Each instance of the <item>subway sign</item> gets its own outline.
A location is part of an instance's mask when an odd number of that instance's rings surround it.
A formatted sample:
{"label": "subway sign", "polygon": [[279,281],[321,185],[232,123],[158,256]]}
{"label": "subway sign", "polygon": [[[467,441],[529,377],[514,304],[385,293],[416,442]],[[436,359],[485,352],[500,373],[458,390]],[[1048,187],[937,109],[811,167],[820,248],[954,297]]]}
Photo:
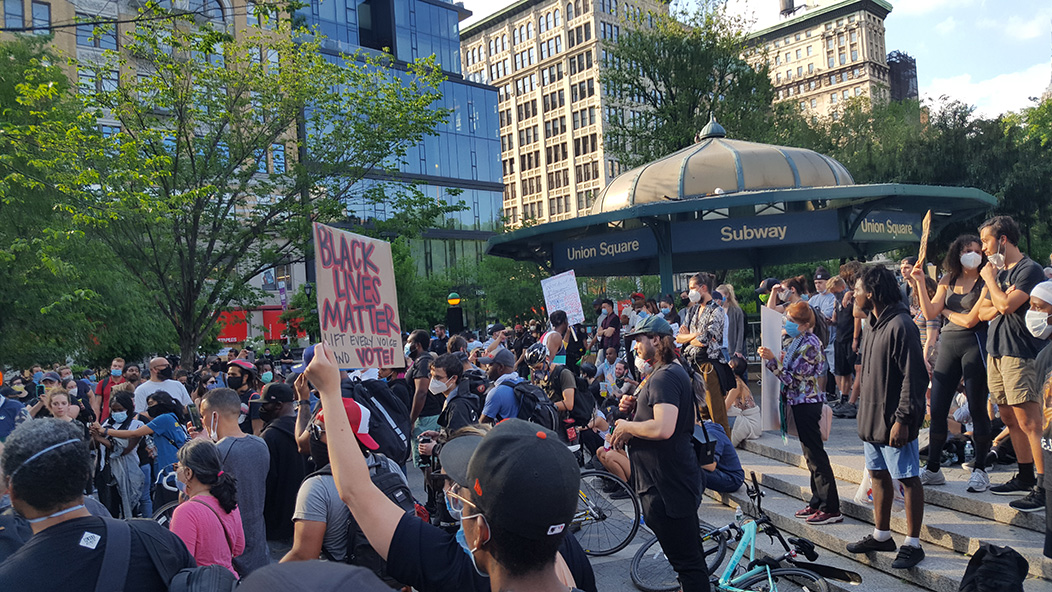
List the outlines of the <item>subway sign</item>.
{"label": "subway sign", "polygon": [[857,221],[857,227],[850,240],[863,241],[892,241],[919,242],[922,230],[922,215],[917,213],[873,211],[866,215]]}
{"label": "subway sign", "polygon": [[553,246],[553,265],[559,269],[572,269],[575,265],[615,263],[653,257],[657,252],[657,243],[651,230],[646,227],[630,231],[612,233],[570,241],[557,242]]}
{"label": "subway sign", "polygon": [[839,240],[838,216],[835,210],[796,213],[678,223],[672,226],[672,247],[674,253],[683,253],[731,249],[741,249]]}

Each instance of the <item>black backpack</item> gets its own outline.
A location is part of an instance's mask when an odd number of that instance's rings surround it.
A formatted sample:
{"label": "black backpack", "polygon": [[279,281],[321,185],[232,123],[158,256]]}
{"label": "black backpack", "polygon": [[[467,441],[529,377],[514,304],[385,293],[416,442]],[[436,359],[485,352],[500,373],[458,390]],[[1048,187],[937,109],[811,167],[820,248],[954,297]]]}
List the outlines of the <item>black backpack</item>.
{"label": "black backpack", "polygon": [[585,326],[578,324],[567,330],[566,337],[566,366],[573,372],[575,376],[579,375],[579,365],[582,358],[587,352],[587,345],[588,339]]}
{"label": "black backpack", "polygon": [[[575,386],[574,405],[572,409],[569,413],[569,417],[574,421],[574,425],[580,427],[586,427],[591,420],[596,406],[596,402],[588,387],[587,379],[579,375],[575,377]],[[558,377],[565,368],[556,364],[551,370],[550,376]]]}
{"label": "black backpack", "polygon": [[473,368],[464,373],[462,380],[467,380],[469,387],[469,392],[479,397],[480,401],[485,401],[485,396],[490,387],[490,382],[484,372],[478,371]]}
{"label": "black backpack", "polygon": [[1024,592],[1023,582],[1027,576],[1029,568],[1029,562],[1011,547],[1002,547],[986,543],[981,545],[969,562],[959,588],[959,592]]}
{"label": "black backpack", "polygon": [[[415,502],[411,492],[401,472],[391,470],[388,462],[381,454],[372,453],[366,459],[371,481],[379,489],[392,501],[408,514],[415,513]],[[382,580],[389,585],[403,587],[387,574],[386,563],[373,548],[352,514],[348,519],[348,543],[344,562],[370,569]],[[307,478],[317,475],[332,475],[331,465],[327,465],[321,469],[311,474]]]}
{"label": "black backpack", "polygon": [[378,380],[355,380],[345,379],[341,384],[342,393],[344,397],[352,398],[370,411],[369,426],[369,434],[379,445],[378,452],[399,464],[403,464],[409,459],[411,452],[411,428],[409,411],[385,382]]}
{"label": "black backpack", "polygon": [[518,418],[535,423],[558,433],[562,432],[559,414],[553,403],[541,388],[525,380],[523,380],[516,384],[512,385],[513,391],[519,406]]}

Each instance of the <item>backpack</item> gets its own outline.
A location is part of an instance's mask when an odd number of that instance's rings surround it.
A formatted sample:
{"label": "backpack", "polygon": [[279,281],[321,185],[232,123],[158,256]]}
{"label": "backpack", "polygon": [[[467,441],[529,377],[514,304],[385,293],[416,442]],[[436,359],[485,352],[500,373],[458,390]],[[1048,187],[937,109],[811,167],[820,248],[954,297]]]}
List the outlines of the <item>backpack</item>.
{"label": "backpack", "polygon": [[[589,391],[588,386],[587,379],[580,376],[575,376],[576,385],[574,399],[574,405],[572,409],[569,413],[569,417],[574,420],[574,424],[579,427],[586,427],[593,417],[596,406],[596,401]],[[561,374],[565,367],[561,366],[554,366],[551,371],[551,375],[558,376]]]}
{"label": "backpack", "polygon": [[[135,529],[161,579],[167,583],[167,592],[232,592],[238,584],[238,578],[226,568],[218,565],[188,567],[177,570],[172,566],[177,565],[176,556],[170,548],[147,531],[148,527],[159,526],[156,522],[146,519],[119,520],[114,519],[104,519],[108,539],[95,591],[124,590],[124,581],[127,575],[128,551],[121,552],[130,547],[131,529]],[[110,554],[111,547],[114,553]]]}
{"label": "backpack", "polygon": [[1023,582],[1029,571],[1029,562],[1011,547],[1001,547],[986,543],[980,546],[969,562],[959,588],[959,592],[1024,592]]}
{"label": "backpack", "polygon": [[553,403],[542,389],[526,380],[523,380],[511,386],[519,406],[518,418],[532,422],[557,433],[561,432],[561,423],[558,412]]}
{"label": "backpack", "polygon": [[464,372],[462,379],[467,381],[469,386],[469,392],[479,397],[480,401],[485,401],[485,396],[490,387],[490,382],[484,372],[473,369]]}
{"label": "backpack", "polygon": [[828,323],[822,313],[816,309],[812,312],[815,319],[815,325],[813,329],[814,334],[818,337],[824,349],[830,343],[829,338],[830,333]]}
{"label": "backpack", "polygon": [[341,384],[342,396],[351,398],[369,410],[369,434],[379,445],[378,452],[400,465],[409,459],[411,452],[411,429],[409,410],[384,381],[370,379],[365,381],[345,379]]}
{"label": "backpack", "polygon": [[566,366],[577,376],[579,373],[579,365],[582,358],[587,352],[587,333],[585,327],[578,323],[567,330],[566,339]]}
{"label": "backpack", "polygon": [[[411,492],[401,472],[392,471],[388,462],[381,454],[372,453],[366,459],[371,481],[389,499],[409,514],[416,514],[416,505]],[[352,515],[348,519],[348,543],[344,562],[370,569],[382,580],[389,585],[402,586],[387,574],[386,563],[373,548]],[[321,469],[311,474],[307,478],[317,475],[332,475],[331,465],[327,465]]]}

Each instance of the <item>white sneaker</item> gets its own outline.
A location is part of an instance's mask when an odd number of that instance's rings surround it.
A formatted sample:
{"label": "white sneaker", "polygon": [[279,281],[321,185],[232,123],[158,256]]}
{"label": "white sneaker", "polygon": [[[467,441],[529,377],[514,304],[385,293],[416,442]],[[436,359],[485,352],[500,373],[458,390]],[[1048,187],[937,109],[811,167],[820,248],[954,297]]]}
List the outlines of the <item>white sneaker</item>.
{"label": "white sneaker", "polygon": [[972,471],[972,473],[968,483],[967,491],[971,493],[983,492],[988,490],[990,486],[990,480],[985,470],[977,469]]}
{"label": "white sneaker", "polygon": [[[926,468],[921,471],[920,478],[922,485],[926,486],[929,485],[942,485],[946,483],[945,477],[941,470],[934,472],[932,472]],[[989,482],[987,478],[987,485]]]}

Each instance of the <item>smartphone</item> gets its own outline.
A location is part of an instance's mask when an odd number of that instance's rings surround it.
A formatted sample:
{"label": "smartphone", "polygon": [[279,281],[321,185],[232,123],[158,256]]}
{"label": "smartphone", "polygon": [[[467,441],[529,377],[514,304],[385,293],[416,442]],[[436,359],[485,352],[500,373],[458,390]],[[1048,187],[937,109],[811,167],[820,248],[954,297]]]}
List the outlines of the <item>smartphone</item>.
{"label": "smartphone", "polygon": [[45,388],[43,384],[38,384],[36,387],[36,395],[38,398],[43,396],[45,393]]}
{"label": "smartphone", "polygon": [[203,429],[203,424],[200,412],[195,404],[191,403],[192,404],[187,405],[187,409],[190,416],[191,422],[195,429],[199,431]]}

